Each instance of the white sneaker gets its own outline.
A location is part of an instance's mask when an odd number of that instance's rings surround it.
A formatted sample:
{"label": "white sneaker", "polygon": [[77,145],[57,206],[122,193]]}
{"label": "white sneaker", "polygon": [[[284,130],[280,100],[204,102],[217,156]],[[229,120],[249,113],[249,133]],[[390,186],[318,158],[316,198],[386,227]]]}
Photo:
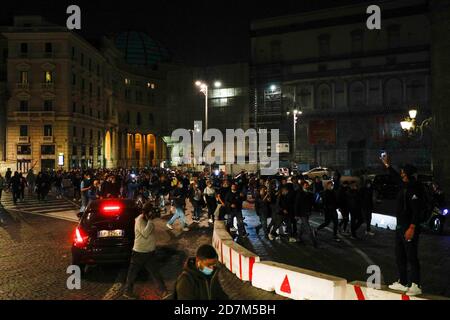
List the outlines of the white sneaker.
{"label": "white sneaker", "polygon": [[370,231],[366,231],[366,233],[365,234],[370,236],[374,236],[376,234],[374,232]]}
{"label": "white sneaker", "polygon": [[237,232],[237,229],[233,227],[234,228],[230,228],[230,232]]}
{"label": "white sneaker", "polygon": [[398,282],[395,282],[387,287],[389,287],[389,289],[399,291],[406,292],[410,289],[409,288],[405,286]]}
{"label": "white sneaker", "polygon": [[186,227],[185,226],[182,230],[186,232],[190,230],[190,229]]}
{"label": "white sneaker", "polygon": [[166,227],[171,230],[173,230],[173,228],[170,224],[166,224]]}
{"label": "white sneaker", "polygon": [[289,242],[294,243],[298,241],[294,238],[292,237],[291,237],[289,237]]}
{"label": "white sneaker", "polygon": [[272,234],[269,233],[268,236],[269,240],[273,241],[275,238]]}
{"label": "white sneaker", "polygon": [[411,286],[406,293],[406,295],[411,296],[421,295],[422,294],[422,290],[421,289],[417,284],[413,283],[412,284]]}
{"label": "white sneaker", "polygon": [[213,220],[211,219],[208,220],[209,223],[213,223]]}

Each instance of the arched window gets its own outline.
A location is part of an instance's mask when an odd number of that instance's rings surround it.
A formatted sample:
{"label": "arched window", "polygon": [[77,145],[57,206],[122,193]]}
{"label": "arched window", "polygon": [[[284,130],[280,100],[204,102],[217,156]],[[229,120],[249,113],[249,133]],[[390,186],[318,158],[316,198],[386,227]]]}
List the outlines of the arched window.
{"label": "arched window", "polygon": [[331,89],[329,85],[327,84],[321,84],[317,89],[317,101],[316,108],[319,109],[330,109],[331,107]]}
{"label": "arched window", "polygon": [[424,101],[425,99],[426,94],[425,89],[425,83],[424,79],[412,79],[407,82],[406,88],[407,87],[406,93],[408,102],[408,104],[418,104]]}
{"label": "arched window", "polygon": [[349,101],[350,107],[360,107],[366,105],[366,100],[365,87],[363,83],[359,81],[358,81],[351,83],[349,89]]}
{"label": "arched window", "polygon": [[394,78],[393,79],[389,79],[385,84],[384,91],[384,103],[387,108],[398,106],[402,104],[403,97],[402,90],[402,84],[401,80]]}

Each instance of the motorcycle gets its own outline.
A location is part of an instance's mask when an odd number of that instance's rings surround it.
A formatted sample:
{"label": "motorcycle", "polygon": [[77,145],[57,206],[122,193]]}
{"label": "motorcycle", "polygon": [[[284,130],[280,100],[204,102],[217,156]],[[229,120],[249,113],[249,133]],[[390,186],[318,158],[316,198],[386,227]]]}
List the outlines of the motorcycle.
{"label": "motorcycle", "polygon": [[446,217],[449,213],[449,209],[445,208],[441,208],[435,207],[434,208],[431,213],[429,218],[427,220],[423,225],[424,228],[432,232],[437,234],[441,234],[443,233]]}

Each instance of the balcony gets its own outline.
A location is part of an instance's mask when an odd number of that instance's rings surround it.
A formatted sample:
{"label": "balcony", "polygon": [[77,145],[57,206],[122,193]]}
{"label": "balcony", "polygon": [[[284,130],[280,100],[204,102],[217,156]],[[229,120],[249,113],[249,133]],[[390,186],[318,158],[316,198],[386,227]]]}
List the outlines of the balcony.
{"label": "balcony", "polygon": [[18,143],[29,143],[30,141],[30,137],[26,136],[19,136],[18,141]]}
{"label": "balcony", "polygon": [[39,121],[46,120],[50,121],[54,121],[55,119],[55,111],[15,111],[17,112],[12,112],[8,114],[8,119],[11,120],[32,121],[32,120]]}
{"label": "balcony", "polygon": [[24,90],[29,90],[29,83],[17,83],[16,86],[17,89]]}
{"label": "balcony", "polygon": [[54,83],[52,82],[48,82],[46,83],[41,83],[41,89],[46,90],[54,90]]}
{"label": "balcony", "polygon": [[53,143],[54,141],[54,137],[52,136],[43,136],[42,140],[44,144],[45,143]]}

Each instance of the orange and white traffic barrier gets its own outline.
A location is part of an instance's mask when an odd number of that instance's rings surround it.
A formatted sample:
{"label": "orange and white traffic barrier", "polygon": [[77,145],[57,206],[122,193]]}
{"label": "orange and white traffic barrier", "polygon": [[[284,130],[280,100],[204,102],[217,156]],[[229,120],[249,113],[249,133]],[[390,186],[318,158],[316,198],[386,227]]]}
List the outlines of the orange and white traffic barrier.
{"label": "orange and white traffic barrier", "polygon": [[381,289],[378,289],[367,287],[365,283],[357,281],[347,284],[346,296],[346,300],[428,300],[421,297],[413,296],[409,296],[404,293],[392,290],[391,290],[386,286],[382,286]]}
{"label": "orange and white traffic barrier", "polygon": [[257,262],[253,267],[253,271],[252,286],[268,291],[273,291],[282,296],[297,300],[344,300],[345,296],[347,282],[345,279],[320,273],[275,262]]}

